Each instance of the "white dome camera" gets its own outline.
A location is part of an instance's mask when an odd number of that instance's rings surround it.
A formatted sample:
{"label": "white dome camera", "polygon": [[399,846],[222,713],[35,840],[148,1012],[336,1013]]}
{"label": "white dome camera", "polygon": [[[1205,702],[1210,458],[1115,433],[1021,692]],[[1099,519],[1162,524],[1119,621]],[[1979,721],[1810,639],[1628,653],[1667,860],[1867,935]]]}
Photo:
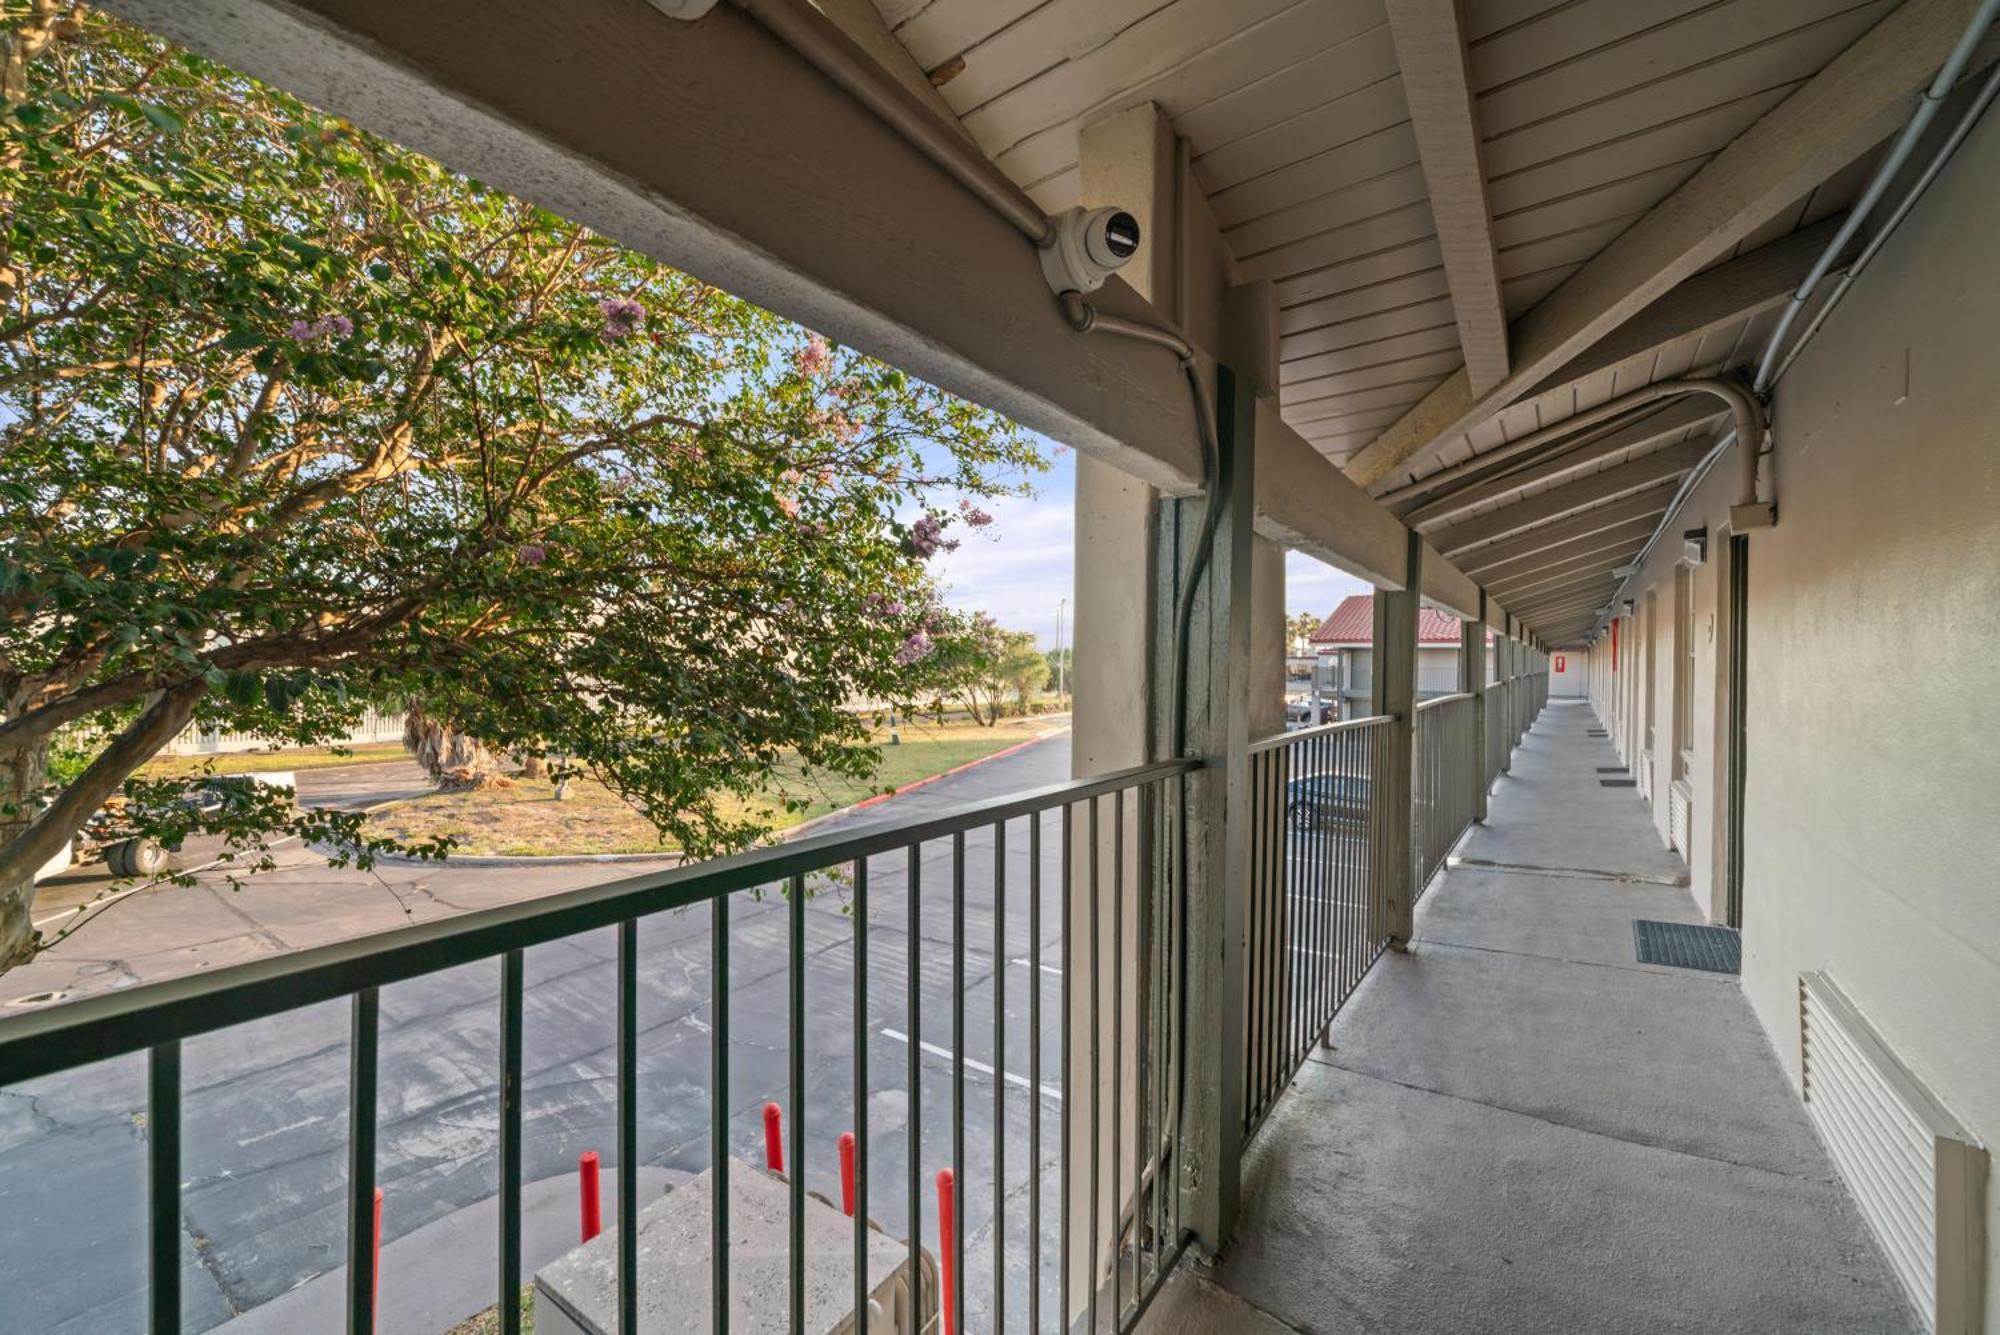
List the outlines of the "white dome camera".
{"label": "white dome camera", "polygon": [[1057,293],[1095,291],[1136,253],[1142,237],[1138,221],[1131,213],[1113,206],[1094,209],[1072,208],[1052,218],[1053,240],[1040,251],[1041,264],[1050,287]]}

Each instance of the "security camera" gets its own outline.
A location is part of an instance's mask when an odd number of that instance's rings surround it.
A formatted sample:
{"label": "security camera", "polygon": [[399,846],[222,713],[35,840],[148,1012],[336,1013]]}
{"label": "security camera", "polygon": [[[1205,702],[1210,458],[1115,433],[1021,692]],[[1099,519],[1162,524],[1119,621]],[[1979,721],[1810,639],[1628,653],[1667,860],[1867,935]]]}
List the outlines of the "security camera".
{"label": "security camera", "polygon": [[1092,209],[1072,208],[1051,219],[1054,237],[1039,253],[1047,282],[1056,293],[1095,291],[1133,256],[1142,240],[1138,220],[1129,212],[1113,207]]}

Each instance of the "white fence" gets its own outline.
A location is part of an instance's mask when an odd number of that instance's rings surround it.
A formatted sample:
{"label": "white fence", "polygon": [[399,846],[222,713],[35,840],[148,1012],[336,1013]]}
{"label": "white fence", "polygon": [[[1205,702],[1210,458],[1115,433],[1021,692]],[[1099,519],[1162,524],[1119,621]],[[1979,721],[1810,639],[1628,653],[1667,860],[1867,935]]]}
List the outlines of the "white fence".
{"label": "white fence", "polygon": [[[223,754],[270,748],[273,740],[250,733],[205,730],[195,725],[191,725],[161,750],[160,754],[172,756]],[[401,741],[404,729],[404,711],[378,711],[370,710],[349,734],[327,743],[331,745],[355,745]]]}

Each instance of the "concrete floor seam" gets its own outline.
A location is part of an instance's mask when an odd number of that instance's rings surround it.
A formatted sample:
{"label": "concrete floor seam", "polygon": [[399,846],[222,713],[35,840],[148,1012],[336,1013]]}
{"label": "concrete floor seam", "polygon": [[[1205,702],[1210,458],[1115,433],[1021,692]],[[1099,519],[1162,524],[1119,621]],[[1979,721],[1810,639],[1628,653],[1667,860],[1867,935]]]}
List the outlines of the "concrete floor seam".
{"label": "concrete floor seam", "polygon": [[1686,877],[1659,876],[1643,873],[1622,873],[1596,868],[1543,866],[1535,864],[1511,863],[1459,857],[1448,864],[1449,869],[1574,879],[1598,880],[1618,884],[1656,885],[1671,888],[1686,889],[1689,883]]}
{"label": "concrete floor seam", "polygon": [[1632,1138],[1560,1120],[1512,1106],[1396,1079],[1315,1055],[1307,1057],[1314,1064],[1379,1083],[1464,1104],[1481,1107],[1582,1135],[1730,1168],[1760,1173],[1788,1180],[1838,1186],[1837,1179],[1817,1175],[1794,1173],[1774,1168],[1701,1153],[1651,1141]]}
{"label": "concrete floor seam", "polygon": [[1430,945],[1444,948],[1518,957],[1583,967],[1607,969],[1665,979],[1672,982],[1695,982],[1715,984],[1727,984],[1732,982],[1734,975],[1705,974],[1698,971],[1680,970],[1669,971],[1665,966],[1649,967],[1580,959],[1457,942],[1419,935],[1413,939],[1412,945]]}

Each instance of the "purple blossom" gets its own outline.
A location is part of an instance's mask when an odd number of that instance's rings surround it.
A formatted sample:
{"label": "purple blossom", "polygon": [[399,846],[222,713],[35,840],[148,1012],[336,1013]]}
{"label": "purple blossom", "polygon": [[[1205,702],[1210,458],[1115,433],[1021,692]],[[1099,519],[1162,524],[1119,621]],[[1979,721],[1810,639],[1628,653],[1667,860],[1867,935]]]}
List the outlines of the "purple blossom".
{"label": "purple blossom", "polygon": [[608,339],[622,339],[637,331],[643,320],[645,313],[643,306],[636,301],[622,298],[605,298],[598,301],[597,307],[604,321],[601,331],[602,336]]}
{"label": "purple blossom", "polygon": [[804,346],[794,353],[795,368],[800,375],[809,377],[821,374],[829,368],[832,360],[829,346],[826,340],[818,334],[813,334]]}
{"label": "purple blossom", "polygon": [[994,522],[994,515],[975,507],[965,511],[965,522],[970,526],[976,528],[985,528]]}
{"label": "purple blossom", "polygon": [[344,339],[352,336],[355,326],[351,318],[343,315],[329,315],[310,322],[296,318],[285,331],[288,338],[301,343],[332,336]]}
{"label": "purple blossom", "polygon": [[898,665],[909,666],[928,656],[932,649],[932,642],[927,634],[921,630],[913,633],[905,639],[894,655],[895,661]]}
{"label": "purple blossom", "polygon": [[517,550],[518,559],[525,565],[532,567],[538,567],[546,561],[546,549],[543,544],[522,544]]}
{"label": "purple blossom", "polygon": [[884,621],[903,615],[906,606],[900,601],[891,599],[880,593],[870,593],[864,600],[864,610],[870,618],[878,622]]}
{"label": "purple blossom", "polygon": [[905,545],[910,554],[919,559],[927,559],[935,554],[942,544],[942,527],[933,516],[926,514],[921,516],[911,525]]}

